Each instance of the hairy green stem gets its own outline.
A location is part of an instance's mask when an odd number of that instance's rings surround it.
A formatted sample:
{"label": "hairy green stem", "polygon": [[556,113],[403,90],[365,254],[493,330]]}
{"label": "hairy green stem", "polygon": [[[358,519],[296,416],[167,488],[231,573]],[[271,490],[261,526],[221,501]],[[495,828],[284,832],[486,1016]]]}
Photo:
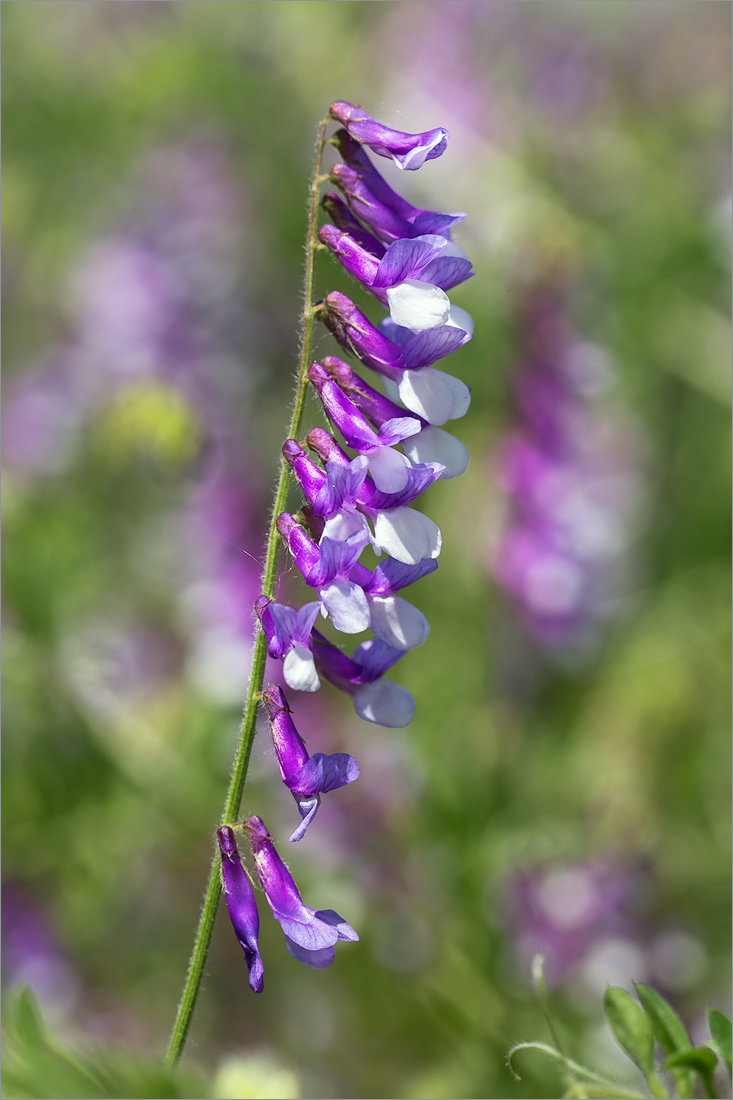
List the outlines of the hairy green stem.
{"label": "hairy green stem", "polygon": [[[313,301],[314,259],[318,244],[316,233],[321,164],[329,116],[325,116],[319,128],[310,187],[304,294],[300,350],[296,386],[288,438],[297,438],[300,431],[307,390],[315,311]],[[171,1067],[178,1063],[184,1048],[202,978],[222,889],[220,877],[220,855],[218,850],[214,857],[181,999],[179,1005],[165,1063]],[[266,640],[259,623],[256,628],[250,679],[232,770],[221,819],[221,824],[232,824],[238,819],[255,731],[258,705],[263,686],[266,657]],[[290,465],[281,457],[280,475],[273,503],[260,592],[272,598],[274,593],[280,537],[276,526],[278,516],[285,509],[290,481]]]}

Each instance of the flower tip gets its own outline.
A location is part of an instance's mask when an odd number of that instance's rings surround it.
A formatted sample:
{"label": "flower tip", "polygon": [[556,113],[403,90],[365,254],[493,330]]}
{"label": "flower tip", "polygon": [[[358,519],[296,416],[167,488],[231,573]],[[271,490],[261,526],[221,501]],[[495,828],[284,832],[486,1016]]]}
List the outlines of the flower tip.
{"label": "flower tip", "polygon": [[217,838],[222,856],[231,857],[236,857],[238,854],[234,833],[230,826],[222,826],[217,829]]}

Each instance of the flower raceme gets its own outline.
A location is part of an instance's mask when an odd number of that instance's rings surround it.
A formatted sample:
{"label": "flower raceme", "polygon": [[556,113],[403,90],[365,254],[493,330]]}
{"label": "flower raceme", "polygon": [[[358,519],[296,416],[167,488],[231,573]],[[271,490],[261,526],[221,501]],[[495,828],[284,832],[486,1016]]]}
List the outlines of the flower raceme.
{"label": "flower raceme", "polygon": [[[306,500],[298,513],[276,512],[276,529],[314,598],[298,609],[272,598],[274,571],[266,576],[255,609],[270,658],[283,662],[283,679],[292,690],[315,692],[323,679],[348,695],[362,720],[394,729],[408,725],[416,709],[411,694],[384,676],[406,652],[423,644],[431,630],[424,614],[401,595],[408,586],[436,570],[443,538],[435,522],[412,505],[431,484],[462,475],[468,463],[466,448],[442,426],[467,414],[471,392],[462,381],[434,365],[472,340],[473,320],[448,295],[473,275],[471,261],[451,236],[466,214],[422,210],[401,197],[384,180],[365,149],[411,172],[445,153],[449,134],[443,127],[412,135],[382,125],[353,104],[337,101],[329,112],[340,127],[330,140],[341,158],[326,177],[334,187],[320,203],[332,220],[318,231],[319,243],[388,313],[373,323],[342,291],[331,291],[311,314],[322,321],[345,351],[376,376],[374,386],[342,359],[328,354],[319,362],[300,361],[299,386],[313,385],[331,429],[311,428],[303,444],[291,437],[282,445],[283,456]],[[317,970],[332,965],[337,940],[358,940],[357,934],[336,912],[307,907],[260,817],[250,816],[243,824],[267,900],[283,931],[289,954]],[[289,841],[300,841],[313,822],[323,794],[352,783],[359,775],[359,763],[346,752],[309,754],[280,686],[255,689],[267,712],[282,782],[294,797],[301,820]],[[222,877],[229,914],[246,958],[252,990],[262,990],[262,965],[257,940],[259,921],[252,887],[240,861],[232,828],[224,824],[218,831]],[[370,629],[373,636],[359,641],[351,656],[314,627],[320,615],[340,634],[358,635]],[[381,560],[371,569],[360,560],[369,545]],[[299,434],[299,413],[290,434]],[[311,235],[310,264],[317,243]]]}

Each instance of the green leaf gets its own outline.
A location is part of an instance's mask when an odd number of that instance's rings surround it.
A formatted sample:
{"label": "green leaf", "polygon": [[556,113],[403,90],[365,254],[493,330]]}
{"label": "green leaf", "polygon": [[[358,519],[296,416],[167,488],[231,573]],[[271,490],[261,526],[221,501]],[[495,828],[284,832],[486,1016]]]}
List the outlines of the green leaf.
{"label": "green leaf", "polygon": [[721,1012],[711,1008],[708,1012],[708,1023],[711,1040],[711,1044],[727,1068],[729,1076],[733,1076],[732,1061],[733,1046],[731,1021]]}
{"label": "green leaf", "polygon": [[32,1048],[43,1046],[46,1042],[46,1032],[39,1007],[32,991],[24,986],[19,992],[16,1000],[11,1010],[11,1026],[14,1030],[18,1040]]}
{"label": "green leaf", "polygon": [[[674,1055],[692,1050],[693,1044],[685,1026],[675,1012],[662,996],[645,983],[634,983],[638,996],[645,1011],[651,1022],[655,1036],[666,1058],[670,1060]],[[693,1077],[687,1068],[680,1066],[671,1069],[679,1095],[680,1100],[691,1100],[693,1093]]]}
{"label": "green leaf", "polygon": [[713,1081],[713,1075],[717,1065],[717,1058],[713,1051],[706,1047],[697,1047],[688,1051],[678,1052],[667,1059],[662,1067],[671,1070],[688,1068],[698,1073],[702,1079],[709,1097],[715,1097]]}
{"label": "green leaf", "polygon": [[604,1009],[613,1034],[620,1045],[646,1076],[648,1080],[654,1076],[654,1030],[650,1019],[634,998],[623,989],[616,987],[608,987],[604,996]]}

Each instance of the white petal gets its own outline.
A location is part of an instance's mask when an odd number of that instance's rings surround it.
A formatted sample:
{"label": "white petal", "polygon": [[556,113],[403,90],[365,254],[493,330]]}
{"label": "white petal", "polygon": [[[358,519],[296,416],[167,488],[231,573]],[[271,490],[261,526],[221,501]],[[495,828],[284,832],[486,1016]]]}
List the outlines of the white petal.
{"label": "white petal", "polygon": [[352,535],[368,529],[365,517],[360,513],[341,510],[328,519],[324,526],[323,536],[343,542]]}
{"label": "white petal", "polygon": [[381,550],[405,564],[416,564],[425,558],[433,558],[439,556],[441,545],[441,533],[436,524],[425,515],[408,507],[401,507],[384,512],[378,512],[374,524],[375,542]]}
{"label": "white petal", "polygon": [[463,382],[451,375],[430,367],[426,367],[419,370],[405,370],[399,385],[399,396],[405,407],[433,425],[440,425],[449,420],[462,417],[468,410],[471,398],[469,389]]}
{"label": "white petal", "polygon": [[319,595],[323,604],[327,609],[334,627],[341,632],[351,634],[358,633],[368,628],[370,624],[370,612],[366,596],[362,588],[353,582],[345,581],[337,581],[320,590]]}
{"label": "white petal", "polygon": [[469,336],[473,336],[474,324],[471,315],[465,310],[455,305],[451,305],[449,316],[445,323],[452,327],[456,327],[465,331]]}
{"label": "white petal", "polygon": [[441,479],[451,479],[462,475],[468,466],[469,456],[467,449],[456,437],[437,427],[430,426],[425,428],[419,433],[403,442],[402,447],[411,460],[416,464],[434,461],[444,464],[446,468],[440,476]]}
{"label": "white petal", "polygon": [[468,259],[468,257],[465,251],[453,241],[448,241],[439,254],[441,258],[450,256]]}
{"label": "white petal", "polygon": [[408,279],[396,286],[385,290],[392,320],[398,325],[407,328],[416,333],[445,324],[451,315],[451,303],[445,292],[433,284],[414,279]]}
{"label": "white petal", "polygon": [[388,680],[380,679],[371,683],[359,686],[352,692],[352,698],[357,714],[366,721],[389,728],[401,728],[409,724],[415,712],[415,702],[411,694],[406,689]]}
{"label": "white petal", "polygon": [[319,690],[320,682],[315,667],[312,653],[305,646],[298,644],[290,650],[285,658],[283,666],[283,672],[286,683],[294,690],[313,692]]}
{"label": "white petal", "polygon": [[[407,471],[411,465],[404,455],[391,447],[382,447],[368,453],[369,471],[378,489],[386,493],[393,493],[400,492],[407,484]],[[413,421],[415,425],[420,421]]]}
{"label": "white petal", "polygon": [[371,627],[377,637],[396,648],[406,650],[422,645],[428,636],[430,629],[430,625],[424,614],[402,597],[392,595],[387,597],[369,596],[371,616]]}
{"label": "white petal", "polygon": [[[385,395],[391,400],[395,402],[399,401],[399,390],[397,382],[392,379],[393,378],[382,377]],[[403,373],[395,371],[395,377],[399,374]]]}

